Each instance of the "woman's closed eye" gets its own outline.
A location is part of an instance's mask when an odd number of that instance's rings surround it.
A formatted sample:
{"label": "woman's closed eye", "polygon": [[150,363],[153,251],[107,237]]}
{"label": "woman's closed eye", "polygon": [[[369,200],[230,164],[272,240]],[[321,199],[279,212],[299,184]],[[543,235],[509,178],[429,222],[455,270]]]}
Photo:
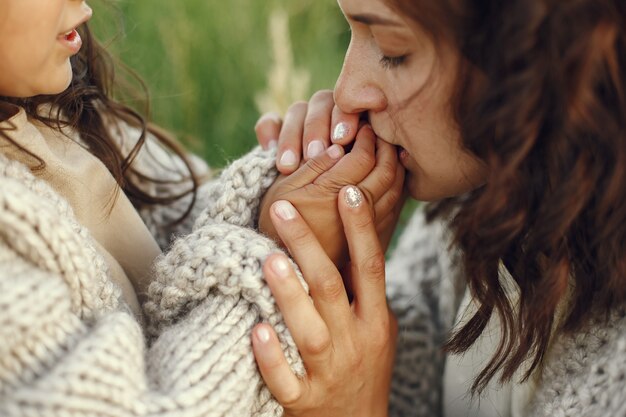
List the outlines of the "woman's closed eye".
{"label": "woman's closed eye", "polygon": [[389,56],[383,55],[381,59],[380,60],[380,64],[386,69],[393,69],[398,67],[405,63],[408,56],[409,55],[393,56]]}

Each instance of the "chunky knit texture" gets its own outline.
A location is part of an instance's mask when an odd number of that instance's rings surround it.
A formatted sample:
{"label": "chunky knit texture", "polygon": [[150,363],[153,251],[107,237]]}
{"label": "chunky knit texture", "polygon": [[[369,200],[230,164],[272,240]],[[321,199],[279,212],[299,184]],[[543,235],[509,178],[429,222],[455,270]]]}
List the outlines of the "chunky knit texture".
{"label": "chunky knit texture", "polygon": [[[442,379],[445,360],[441,347],[453,325],[465,289],[462,271],[459,267],[459,254],[450,248],[449,234],[440,222],[426,223],[423,213],[418,211],[408,225],[388,265],[387,276],[389,301],[399,320],[399,336],[390,403],[390,415],[394,417],[430,417],[442,415]],[[626,306],[622,305],[613,311],[607,321],[603,316],[592,319],[581,331],[571,335],[560,334],[556,336],[538,376],[538,386],[525,415],[535,417],[584,417],[626,416]]]}
{"label": "chunky knit texture", "polygon": [[[263,192],[275,178],[273,153],[257,150],[226,168],[219,178],[202,186],[196,207],[187,222],[169,225],[186,207],[186,201],[167,207],[141,209],[142,217],[166,253],[154,264],[154,277],[144,309],[149,322],[144,333],[114,285],[88,231],[77,222],[68,203],[20,164],[0,158],[0,416],[234,416],[280,416],[283,412],[263,384],[254,362],[249,335],[253,324],[264,320],[275,326],[291,366],[300,375],[305,372],[301,360],[261,274],[261,263],[277,246],[252,229]],[[407,228],[388,267],[389,300],[399,319],[400,332],[391,399],[391,416],[441,416],[442,373],[445,357],[439,348],[452,325],[463,291],[463,278],[457,267],[459,257],[448,250],[445,228],[439,223],[427,224],[419,211]],[[626,416],[626,313],[623,307],[613,312],[609,321],[594,320],[578,334],[558,337],[547,357],[529,416]],[[168,156],[155,148],[156,158],[139,157],[140,171],[156,177],[177,175]]]}
{"label": "chunky knit texture", "polygon": [[[248,227],[253,224],[260,198],[275,176],[273,155],[257,149],[225,170],[219,178],[203,186],[198,197],[204,208],[193,212],[193,229],[185,230],[185,224],[170,228],[157,220],[174,218],[186,207],[184,200],[177,206],[141,211],[160,243],[170,248],[156,263],[148,301],[144,307],[148,320],[148,335],[144,333],[120,297],[120,291],[109,278],[106,264],[97,251],[89,232],[76,221],[68,204],[45,183],[37,179],[22,164],[0,157],[0,362],[0,416],[221,416],[282,415],[282,409],[263,384],[254,362],[250,340],[251,328],[260,321],[271,323],[276,329],[288,359],[296,373],[302,375],[304,370],[295,345],[262,278],[261,264],[268,254],[278,250],[274,243]],[[171,245],[171,232],[179,236]]]}

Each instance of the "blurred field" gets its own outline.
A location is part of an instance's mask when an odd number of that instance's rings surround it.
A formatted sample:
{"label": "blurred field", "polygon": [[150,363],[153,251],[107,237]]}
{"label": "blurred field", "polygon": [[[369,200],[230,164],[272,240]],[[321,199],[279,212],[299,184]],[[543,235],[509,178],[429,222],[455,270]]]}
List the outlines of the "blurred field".
{"label": "blurred field", "polygon": [[[332,88],[341,66],[343,56],[349,37],[348,29],[334,0],[144,0],[116,0],[110,1],[92,0],[95,13],[92,25],[99,39],[110,45],[110,49],[145,80],[151,91],[152,120],[172,131],[195,151],[201,154],[214,166],[219,166],[250,149],[255,143],[253,127],[259,115],[255,99],[268,88],[270,74],[285,84],[283,88],[288,93],[300,91],[288,99],[304,99],[319,88]],[[298,75],[304,81],[289,85],[289,80],[272,70],[274,57],[270,35],[269,18],[275,10],[284,10],[289,20],[288,35],[293,51],[283,42],[279,42],[278,49],[282,65],[292,51],[295,67],[305,70]],[[113,8],[105,3],[113,3]]]}
{"label": "blurred field", "polygon": [[[173,132],[191,149],[202,156],[214,167],[221,167],[256,145],[253,127],[259,115],[259,108],[281,110],[295,99],[308,99],[311,93],[323,88],[332,88],[339,73],[349,38],[349,30],[334,0],[92,0],[96,14],[91,23],[99,39],[110,45],[110,49],[143,78],[151,92],[152,120]],[[402,229],[416,205],[414,201],[405,207],[398,231]],[[282,33],[280,14],[276,11],[284,11],[288,20],[288,27]],[[113,9],[105,3],[113,3]]]}

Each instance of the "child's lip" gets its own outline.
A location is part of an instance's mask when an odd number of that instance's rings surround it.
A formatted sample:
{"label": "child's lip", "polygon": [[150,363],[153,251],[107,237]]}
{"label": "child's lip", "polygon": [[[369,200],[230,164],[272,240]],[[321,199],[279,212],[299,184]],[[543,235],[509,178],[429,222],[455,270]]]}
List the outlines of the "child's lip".
{"label": "child's lip", "polygon": [[80,26],[90,20],[93,14],[93,13],[92,9],[85,5],[84,8],[84,14],[80,21],[70,28],[62,32],[59,36],[59,38],[64,38],[69,35],[74,31]]}
{"label": "child's lip", "polygon": [[63,35],[59,39],[59,41],[70,50],[74,54],[78,53],[82,46],[82,40],[79,33],[75,29]]}

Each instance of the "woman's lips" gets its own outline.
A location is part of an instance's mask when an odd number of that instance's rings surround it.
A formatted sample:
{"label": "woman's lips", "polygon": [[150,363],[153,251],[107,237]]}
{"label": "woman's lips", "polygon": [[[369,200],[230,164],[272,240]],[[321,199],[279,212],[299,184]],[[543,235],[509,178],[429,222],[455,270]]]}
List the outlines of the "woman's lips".
{"label": "woman's lips", "polygon": [[406,149],[399,145],[394,143],[394,141],[390,140],[385,140],[384,136],[379,135],[376,127],[374,127],[374,124],[371,124],[373,130],[376,136],[386,142],[396,146],[397,151],[398,159],[403,167],[408,170],[410,164],[412,160],[410,153]]}
{"label": "woman's lips", "polygon": [[400,146],[398,146],[398,157],[400,162],[404,167],[408,169],[408,165],[410,161],[411,157],[411,156],[407,150]]}
{"label": "woman's lips", "polygon": [[82,46],[82,40],[79,34],[76,29],[74,29],[62,35],[58,38],[61,43],[66,47],[74,54],[78,53]]}

